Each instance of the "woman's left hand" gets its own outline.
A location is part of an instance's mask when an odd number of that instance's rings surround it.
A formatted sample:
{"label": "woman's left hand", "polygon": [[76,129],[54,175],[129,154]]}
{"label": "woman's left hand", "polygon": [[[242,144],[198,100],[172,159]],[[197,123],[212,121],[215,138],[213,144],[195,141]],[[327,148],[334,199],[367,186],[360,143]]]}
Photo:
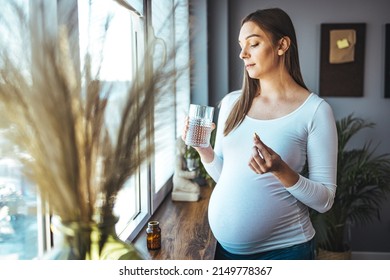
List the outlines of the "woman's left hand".
{"label": "woman's left hand", "polygon": [[258,174],[262,174],[270,172],[277,177],[282,184],[287,188],[295,185],[299,178],[299,174],[289,167],[287,163],[283,161],[281,157],[274,151],[260,140],[259,136],[255,132],[254,137],[254,145],[252,149],[252,155],[249,162],[249,166],[254,172]]}
{"label": "woman's left hand", "polygon": [[270,172],[274,172],[279,170],[283,163],[281,157],[274,151],[260,140],[259,136],[255,132],[254,137],[254,145],[252,149],[252,155],[249,162],[249,166],[254,172],[258,174],[262,174]]}

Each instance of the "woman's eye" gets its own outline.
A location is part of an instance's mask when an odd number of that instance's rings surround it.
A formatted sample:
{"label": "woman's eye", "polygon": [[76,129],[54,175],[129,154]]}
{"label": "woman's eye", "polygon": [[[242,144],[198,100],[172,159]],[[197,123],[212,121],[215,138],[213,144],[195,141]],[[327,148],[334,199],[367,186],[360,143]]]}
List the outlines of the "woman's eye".
{"label": "woman's eye", "polygon": [[251,44],[250,47],[253,48],[258,46],[260,44],[256,43],[255,44]]}

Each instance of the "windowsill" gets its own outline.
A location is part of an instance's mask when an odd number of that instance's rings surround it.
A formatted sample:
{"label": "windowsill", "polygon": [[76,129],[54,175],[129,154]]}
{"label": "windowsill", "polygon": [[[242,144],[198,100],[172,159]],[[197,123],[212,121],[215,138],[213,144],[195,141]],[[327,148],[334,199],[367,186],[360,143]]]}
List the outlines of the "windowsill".
{"label": "windowsill", "polygon": [[201,186],[201,198],[196,202],[186,202],[172,201],[170,195],[167,196],[150,220],[156,220],[160,222],[160,227],[162,231],[162,244],[161,249],[153,251],[146,248],[146,236],[145,227],[134,240],[135,247],[147,258],[154,260],[213,260],[216,246],[216,241],[210,229],[208,221],[207,212],[210,195],[213,187]]}

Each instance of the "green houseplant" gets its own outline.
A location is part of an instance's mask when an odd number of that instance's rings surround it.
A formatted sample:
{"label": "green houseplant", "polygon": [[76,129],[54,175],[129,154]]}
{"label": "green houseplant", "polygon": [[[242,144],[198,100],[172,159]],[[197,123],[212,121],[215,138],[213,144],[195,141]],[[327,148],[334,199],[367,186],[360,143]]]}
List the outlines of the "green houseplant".
{"label": "green houseplant", "polygon": [[380,220],[380,210],[381,202],[386,198],[385,194],[390,191],[390,156],[387,154],[379,155],[375,155],[375,148],[372,147],[371,141],[366,142],[361,148],[348,149],[347,145],[350,139],[363,129],[373,127],[374,123],[368,122],[363,119],[350,115],[336,122],[338,136],[337,188],[333,206],[328,212],[321,214],[315,211],[311,213],[312,221],[317,233],[317,244],[319,251],[318,258],[330,258],[329,252],[346,252],[347,256],[342,258],[349,258],[350,250],[348,242],[348,233],[351,226],[358,226],[369,223],[376,219]]}
{"label": "green houseplant", "polygon": [[184,155],[186,162],[187,169],[191,171],[194,170],[198,169],[200,162],[200,158],[198,153],[194,148],[190,146],[186,146],[186,149]]}

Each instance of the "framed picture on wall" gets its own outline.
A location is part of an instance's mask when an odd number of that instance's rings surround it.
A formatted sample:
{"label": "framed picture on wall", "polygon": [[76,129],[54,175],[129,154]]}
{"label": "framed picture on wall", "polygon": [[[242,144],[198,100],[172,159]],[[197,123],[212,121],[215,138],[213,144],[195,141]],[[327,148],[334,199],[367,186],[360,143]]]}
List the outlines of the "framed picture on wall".
{"label": "framed picture on wall", "polygon": [[390,23],[389,23],[385,25],[385,75],[384,79],[385,83],[384,88],[385,86],[385,98],[390,98]]}
{"label": "framed picture on wall", "polygon": [[366,23],[338,23],[336,24],[321,24],[320,69],[320,74],[319,95],[324,96],[347,97],[363,97],[364,75],[365,45],[365,41]]}

